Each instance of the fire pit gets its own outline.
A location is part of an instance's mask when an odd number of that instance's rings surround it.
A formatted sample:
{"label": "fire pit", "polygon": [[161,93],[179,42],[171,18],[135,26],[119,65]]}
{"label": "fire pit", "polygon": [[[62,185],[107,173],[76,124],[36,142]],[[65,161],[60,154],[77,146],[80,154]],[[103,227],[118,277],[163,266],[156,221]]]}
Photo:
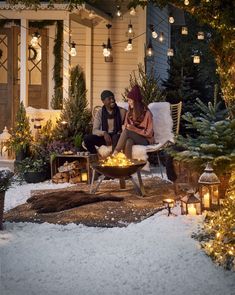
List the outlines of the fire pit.
{"label": "fire pit", "polygon": [[[125,180],[130,179],[134,185],[135,189],[138,194],[142,196],[145,194],[144,189],[143,183],[141,177],[140,170],[146,163],[145,161],[137,160],[131,160],[127,159],[123,153],[118,153],[117,155],[110,157],[103,161],[96,163],[91,164],[92,166],[93,172],[91,186],[91,192],[95,193],[98,189],[99,186],[105,177],[109,177],[113,179],[120,179],[120,187],[125,189]],[[95,189],[93,190],[94,181],[95,175],[95,171],[100,172],[101,176]],[[139,187],[135,181],[132,176],[135,173],[137,173],[139,183]]]}

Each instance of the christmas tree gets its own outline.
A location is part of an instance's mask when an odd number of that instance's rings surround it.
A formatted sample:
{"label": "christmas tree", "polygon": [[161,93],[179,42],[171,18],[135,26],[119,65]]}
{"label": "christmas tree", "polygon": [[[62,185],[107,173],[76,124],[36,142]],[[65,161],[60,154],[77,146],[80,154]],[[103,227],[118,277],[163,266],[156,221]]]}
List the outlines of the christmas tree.
{"label": "christmas tree", "polygon": [[13,128],[11,133],[12,135],[9,141],[9,147],[13,149],[16,153],[18,153],[22,151],[26,152],[29,148],[33,140],[33,138],[31,134],[29,120],[27,116],[26,115],[26,111],[23,102],[21,102],[19,106],[19,108],[16,115],[16,122],[14,128]]}
{"label": "christmas tree", "polygon": [[91,113],[88,107],[86,96],[86,90],[85,83],[84,74],[82,70],[78,65],[71,70],[69,98],[64,102],[64,107],[62,111],[61,116],[55,129],[54,133],[57,140],[61,140],[69,142],[74,142],[75,138],[78,136],[82,137],[86,134],[90,132],[91,126]]}
{"label": "christmas tree", "polygon": [[207,104],[196,98],[196,105],[200,112],[199,116],[194,116],[190,113],[186,113],[183,117],[186,121],[186,127],[191,130],[192,136],[188,135],[186,138],[182,136],[178,136],[176,145],[179,149],[183,149],[183,151],[179,152],[175,150],[170,151],[173,156],[176,160],[188,162],[200,172],[201,172],[204,164],[208,161],[212,163],[217,174],[220,175],[230,172],[235,162],[235,119],[229,119],[229,110],[221,108],[221,102],[217,103],[216,100]]}
{"label": "christmas tree", "polygon": [[153,67],[149,72],[150,73],[145,73],[144,67],[140,64],[139,63],[137,73],[133,72],[130,76],[130,85],[129,87],[125,89],[125,91],[123,95],[124,100],[126,100],[126,98],[131,88],[136,85],[139,85],[143,99],[143,100],[146,104],[147,105],[152,102],[156,102],[163,101],[165,100],[165,96],[163,95],[162,91],[159,87],[159,79],[155,78]]}

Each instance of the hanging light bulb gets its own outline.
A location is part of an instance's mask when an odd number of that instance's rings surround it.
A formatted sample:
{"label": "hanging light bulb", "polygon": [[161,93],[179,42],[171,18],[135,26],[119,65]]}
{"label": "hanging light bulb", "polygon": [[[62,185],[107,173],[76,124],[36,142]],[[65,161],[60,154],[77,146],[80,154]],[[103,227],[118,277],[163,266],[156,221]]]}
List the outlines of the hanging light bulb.
{"label": "hanging light bulb", "polygon": [[186,6],[189,5],[189,0],[184,0],[184,3]]}
{"label": "hanging light bulb", "polygon": [[132,43],[132,39],[129,39],[128,42],[127,47],[126,45],[125,51],[131,51],[133,48]]}
{"label": "hanging light bulb", "polygon": [[136,14],[136,9],[133,7],[131,7],[130,11],[130,15],[133,16],[137,15]]}
{"label": "hanging light bulb", "polygon": [[151,31],[152,36],[155,40],[158,36],[158,35],[156,31],[154,29],[154,25],[150,24],[149,27]]}
{"label": "hanging light bulb", "polygon": [[119,18],[120,17],[122,16],[122,12],[121,11],[120,6],[115,7],[117,8],[116,14]]}
{"label": "hanging light bulb", "polygon": [[88,17],[91,19],[93,19],[95,16],[95,14],[93,10],[92,9],[89,13]]}
{"label": "hanging light bulb", "polygon": [[108,52],[107,45],[103,43],[102,47],[103,45],[103,55],[104,57],[108,57],[110,55],[110,51],[109,50]]}
{"label": "hanging light bulb", "polygon": [[130,24],[128,26],[128,33],[131,34],[133,33],[133,27],[130,21]]}
{"label": "hanging light bulb", "polygon": [[159,41],[162,42],[164,41],[164,36],[163,32],[161,32],[159,37]]}
{"label": "hanging light bulb", "polygon": [[205,36],[204,37],[204,32],[201,31],[197,33],[197,39],[200,40],[204,40]]}
{"label": "hanging light bulb", "polygon": [[30,42],[33,47],[36,47],[38,44],[40,36],[40,34],[36,31],[37,32],[33,33],[32,38]]}
{"label": "hanging light bulb", "polygon": [[169,14],[169,19],[168,17],[169,23],[173,24],[175,21],[175,20],[172,14]]}
{"label": "hanging light bulb", "polygon": [[188,35],[188,28],[186,27],[182,27],[181,32],[182,35]]}
{"label": "hanging light bulb", "polygon": [[77,55],[76,46],[75,42],[72,42],[71,44],[70,55],[73,57]]}
{"label": "hanging light bulb", "polygon": [[146,51],[146,55],[149,57],[152,57],[154,52],[151,40],[150,38]]}
{"label": "hanging light bulb", "polygon": [[200,56],[198,55],[194,55],[193,58],[193,63],[198,64],[200,63]]}
{"label": "hanging light bulb", "polygon": [[172,48],[168,48],[167,52],[167,56],[171,57],[174,56],[174,50]]}

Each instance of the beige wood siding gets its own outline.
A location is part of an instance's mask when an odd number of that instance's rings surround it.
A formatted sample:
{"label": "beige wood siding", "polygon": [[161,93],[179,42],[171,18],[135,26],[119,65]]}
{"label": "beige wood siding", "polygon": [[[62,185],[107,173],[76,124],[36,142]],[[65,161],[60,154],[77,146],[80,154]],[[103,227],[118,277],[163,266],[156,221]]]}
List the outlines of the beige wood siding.
{"label": "beige wood siding", "polygon": [[86,27],[74,21],[71,21],[71,42],[75,42],[78,46],[76,46],[77,54],[75,57],[71,57],[71,67],[73,67],[77,65],[80,65],[84,71],[85,73],[86,61],[86,47],[78,45],[81,44],[85,44],[86,42]]}

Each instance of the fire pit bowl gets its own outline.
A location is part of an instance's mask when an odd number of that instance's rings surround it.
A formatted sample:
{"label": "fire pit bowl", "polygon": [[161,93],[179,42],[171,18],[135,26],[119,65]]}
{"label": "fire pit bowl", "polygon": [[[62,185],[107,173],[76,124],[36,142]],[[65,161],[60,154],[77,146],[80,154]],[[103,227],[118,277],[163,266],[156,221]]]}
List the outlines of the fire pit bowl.
{"label": "fire pit bowl", "polygon": [[133,174],[135,173],[143,167],[146,163],[145,161],[133,160],[132,159],[133,164],[129,166],[102,166],[102,164],[100,163],[94,163],[92,164],[92,168],[94,169],[105,176],[113,178],[117,178],[119,179],[129,177]]}

